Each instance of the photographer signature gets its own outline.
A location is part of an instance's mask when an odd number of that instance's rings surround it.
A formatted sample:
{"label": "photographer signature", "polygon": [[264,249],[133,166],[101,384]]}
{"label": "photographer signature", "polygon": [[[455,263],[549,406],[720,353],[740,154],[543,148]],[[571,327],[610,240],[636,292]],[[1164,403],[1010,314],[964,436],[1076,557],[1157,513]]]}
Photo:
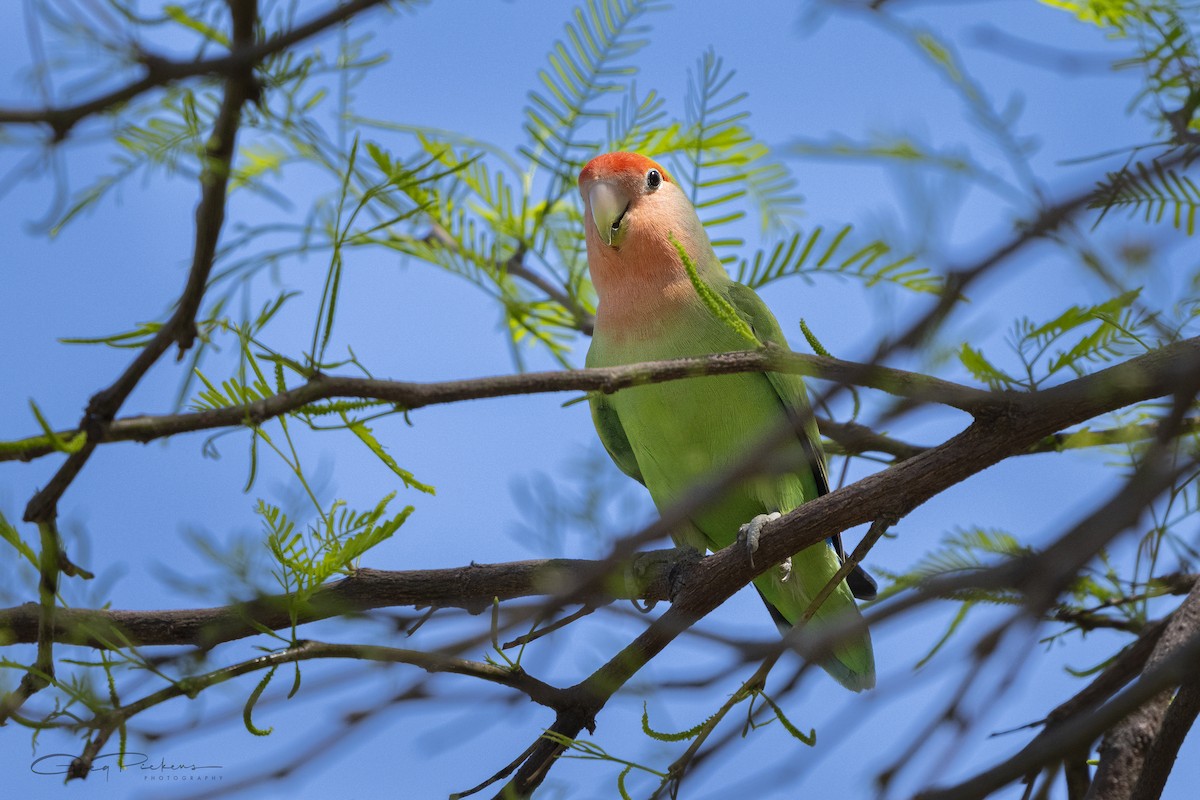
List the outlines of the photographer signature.
{"label": "photographer signature", "polygon": [[[193,773],[203,770],[222,770],[224,765],[206,765],[195,763],[174,763],[161,759],[156,763],[151,763],[149,754],[134,752],[125,752],[123,764],[118,763],[119,753],[102,754],[95,757],[89,771],[104,773],[106,782],[114,767],[118,772],[137,770],[143,773]],[[58,753],[46,755],[35,759],[30,766],[31,771],[40,775],[63,775],[69,772],[76,756]],[[201,778],[197,777],[189,779],[214,780],[220,777],[206,775]]]}

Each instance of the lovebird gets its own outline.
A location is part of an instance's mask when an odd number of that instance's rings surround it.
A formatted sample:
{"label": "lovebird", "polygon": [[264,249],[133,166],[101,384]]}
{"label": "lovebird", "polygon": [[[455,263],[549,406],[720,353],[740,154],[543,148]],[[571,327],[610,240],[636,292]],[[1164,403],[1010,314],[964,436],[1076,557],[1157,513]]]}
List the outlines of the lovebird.
{"label": "lovebird", "polygon": [[[615,152],[592,158],[579,175],[589,270],[598,298],[592,342],[586,358],[587,367],[603,367],[751,349],[754,345],[708,306],[689,277],[676,244],[685,251],[704,284],[730,305],[761,345],[789,347],[776,319],[754,290],[731,280],[718,258],[691,202],[663,167],[639,153]],[[593,393],[589,398],[593,422],[606,451],[623,472],[645,485],[659,510],[666,509],[699,482],[738,462],[763,437],[808,404],[801,377],[777,372],[698,377],[628,388],[609,395]],[[671,534],[677,545],[716,551],[742,538],[752,553],[763,523],[829,491],[824,456],[812,416],[803,433],[788,441],[776,458],[789,466],[734,485],[723,496],[691,515],[687,525]],[[845,558],[839,535],[794,554],[787,562],[760,575],[753,582],[782,632],[796,623]],[[858,692],[875,686],[872,644],[864,627],[862,635],[844,643],[819,664],[844,687]],[[860,615],[853,596],[869,599],[876,593],[873,579],[858,568],[827,597],[808,624],[818,627]]]}

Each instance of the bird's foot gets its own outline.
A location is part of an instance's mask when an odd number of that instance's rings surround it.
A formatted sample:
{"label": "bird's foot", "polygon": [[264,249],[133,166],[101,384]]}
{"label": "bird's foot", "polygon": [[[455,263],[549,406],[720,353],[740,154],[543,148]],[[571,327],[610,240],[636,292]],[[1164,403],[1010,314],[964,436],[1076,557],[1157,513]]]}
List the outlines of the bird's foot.
{"label": "bird's foot", "polygon": [[758,514],[747,523],[739,527],[738,539],[746,549],[751,565],[753,565],[753,555],[758,548],[761,530],[764,525],[781,517],[780,512],[771,512],[770,514]]}
{"label": "bird's foot", "polygon": [[790,578],[792,574],[792,560],[790,556],[778,565],[778,568],[780,572],[780,582],[787,582]]}

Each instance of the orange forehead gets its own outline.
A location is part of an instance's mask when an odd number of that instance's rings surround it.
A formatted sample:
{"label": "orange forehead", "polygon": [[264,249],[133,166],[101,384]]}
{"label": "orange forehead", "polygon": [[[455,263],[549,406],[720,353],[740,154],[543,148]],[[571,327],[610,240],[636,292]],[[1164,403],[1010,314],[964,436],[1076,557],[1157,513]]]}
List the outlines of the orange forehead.
{"label": "orange forehead", "polygon": [[608,176],[633,174],[640,176],[645,174],[651,168],[657,169],[665,181],[672,181],[671,177],[663,167],[651,159],[637,153],[627,152],[611,152],[593,158],[582,170],[579,177],[580,184]]}

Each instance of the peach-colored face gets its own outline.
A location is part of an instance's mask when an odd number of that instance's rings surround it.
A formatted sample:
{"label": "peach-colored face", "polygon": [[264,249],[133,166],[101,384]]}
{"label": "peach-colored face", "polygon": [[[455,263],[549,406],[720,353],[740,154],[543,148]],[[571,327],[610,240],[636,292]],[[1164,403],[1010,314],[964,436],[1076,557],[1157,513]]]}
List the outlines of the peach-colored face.
{"label": "peach-colored face", "polygon": [[704,228],[687,196],[658,163],[640,154],[617,152],[598,156],[586,165],[579,176],[579,188],[584,201],[584,222],[590,275],[598,297],[597,332],[609,337],[654,336],[657,324],[675,311],[693,305],[697,297],[676,248],[681,246],[704,271],[717,263]]}

